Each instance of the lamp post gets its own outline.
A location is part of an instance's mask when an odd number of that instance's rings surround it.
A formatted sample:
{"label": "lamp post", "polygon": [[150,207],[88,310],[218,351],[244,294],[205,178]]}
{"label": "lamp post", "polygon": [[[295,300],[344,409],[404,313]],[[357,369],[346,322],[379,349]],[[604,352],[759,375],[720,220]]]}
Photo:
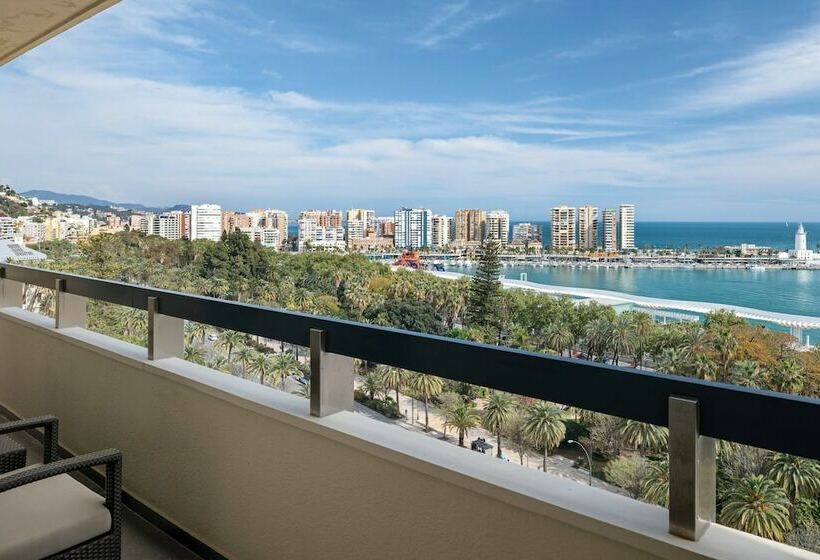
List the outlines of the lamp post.
{"label": "lamp post", "polygon": [[584,452],[586,456],[588,462],[589,472],[588,470],[589,476],[588,480],[589,486],[593,486],[592,479],[592,465],[591,458],[585,446],[579,442],[575,440],[567,440],[567,443],[572,444],[577,444]]}

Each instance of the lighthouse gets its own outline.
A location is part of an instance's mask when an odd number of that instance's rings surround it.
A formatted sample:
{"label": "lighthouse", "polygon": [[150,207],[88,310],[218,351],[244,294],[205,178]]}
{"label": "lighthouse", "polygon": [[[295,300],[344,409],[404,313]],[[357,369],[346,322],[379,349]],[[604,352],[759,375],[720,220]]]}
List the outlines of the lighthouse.
{"label": "lighthouse", "polygon": [[795,235],[795,245],[794,249],[796,253],[805,252],[807,249],[807,236],[804,228],[802,222],[799,226]]}

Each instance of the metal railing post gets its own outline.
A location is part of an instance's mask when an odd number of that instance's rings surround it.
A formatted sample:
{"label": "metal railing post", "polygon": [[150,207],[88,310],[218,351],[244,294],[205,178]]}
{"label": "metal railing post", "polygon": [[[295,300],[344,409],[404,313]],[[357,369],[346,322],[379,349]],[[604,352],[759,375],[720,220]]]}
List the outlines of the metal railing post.
{"label": "metal railing post", "polygon": [[147,297],[147,306],[148,344],[147,342],[148,360],[156,360],[175,357],[184,358],[184,320],[159,313],[159,301],[157,297]]}
{"label": "metal railing post", "polygon": [[714,439],[700,435],[699,420],[699,404],[697,400],[681,397],[670,396],[669,404],[669,533],[694,541],[698,540],[715,519],[716,497],[716,463]]}
{"label": "metal railing post", "polygon": [[23,294],[24,284],[19,282],[6,279],[6,273],[5,268],[0,268],[0,308],[5,307],[22,307],[23,301]]}
{"label": "metal railing post", "polygon": [[66,279],[57,279],[55,285],[55,326],[57,329],[66,328],[77,327],[86,328],[87,298],[67,293],[65,290]]}
{"label": "metal railing post", "polygon": [[310,415],[320,417],[346,410],[350,411],[353,407],[353,358],[326,352],[326,332],[316,329],[310,329],[310,336],[311,380],[310,391]]}

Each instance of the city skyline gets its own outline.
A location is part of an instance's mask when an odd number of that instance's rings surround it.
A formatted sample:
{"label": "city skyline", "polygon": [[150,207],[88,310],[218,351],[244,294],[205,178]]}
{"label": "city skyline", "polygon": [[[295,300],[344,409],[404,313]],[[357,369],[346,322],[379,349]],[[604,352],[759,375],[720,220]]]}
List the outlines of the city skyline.
{"label": "city skyline", "polygon": [[585,197],[605,209],[626,198],[641,206],[644,220],[712,221],[730,213],[761,221],[811,220],[820,207],[817,131],[820,120],[820,16],[815,2],[795,1],[787,11],[765,2],[695,2],[684,5],[621,6],[612,13],[587,6],[531,1],[499,5],[477,0],[438,3],[425,0],[389,9],[376,3],[282,5],[249,2],[227,9],[205,1],[128,0],[12,62],[0,80],[0,120],[16,133],[0,139],[0,179],[24,190],[42,188],[166,206],[193,199],[214,201],[225,207],[254,208],[273,198],[288,211],[311,206],[371,206],[383,211],[403,205],[453,209],[469,203],[486,208],[505,207],[517,219],[538,219],[549,198]]}

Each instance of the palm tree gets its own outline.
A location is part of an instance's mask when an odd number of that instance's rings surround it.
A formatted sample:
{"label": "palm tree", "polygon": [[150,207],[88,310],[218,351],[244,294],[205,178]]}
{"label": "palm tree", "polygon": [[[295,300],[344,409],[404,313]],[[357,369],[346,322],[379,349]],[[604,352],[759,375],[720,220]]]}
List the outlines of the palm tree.
{"label": "palm tree", "polygon": [[193,342],[196,338],[200,338],[200,342],[203,343],[207,334],[208,328],[205,324],[193,322],[187,322],[185,329],[186,333],[186,337],[188,342]]}
{"label": "palm tree", "polygon": [[246,377],[252,362],[255,352],[253,349],[247,346],[240,346],[236,351],[235,356],[236,360],[239,364],[242,369],[242,377],[245,378]]}
{"label": "palm tree", "polygon": [[480,423],[480,417],[475,413],[473,408],[465,403],[446,412],[444,427],[453,428],[458,434],[458,445],[464,447],[465,436],[469,433],[469,429],[477,427]]}
{"label": "palm tree", "polygon": [[548,347],[556,351],[562,356],[565,348],[568,352],[570,356],[575,337],[571,329],[563,321],[555,321],[549,325],[545,335],[545,340]]}
{"label": "palm tree", "polygon": [[288,353],[279,353],[273,357],[271,372],[274,376],[274,379],[279,382],[282,390],[285,388],[285,382],[287,378],[300,372],[299,364],[292,354]]}
{"label": "palm tree", "polygon": [[382,394],[384,387],[380,376],[368,371],[361,379],[362,386],[364,390],[369,396],[370,400],[374,400],[377,394]]}
{"label": "palm tree", "polygon": [[738,348],[738,341],[731,329],[727,328],[721,328],[718,332],[713,334],[711,340],[713,348],[717,351],[719,357],[719,361],[721,373],[721,381],[725,382],[729,376],[731,365]]}
{"label": "palm tree", "polygon": [[227,330],[220,333],[216,344],[227,351],[227,358],[229,362],[231,361],[234,348],[242,344],[245,340],[245,335],[237,331],[227,331]]}
{"label": "palm tree", "polygon": [[566,427],[562,419],[562,411],[555,405],[545,402],[539,402],[527,408],[526,415],[525,431],[532,442],[538,446],[542,446],[544,450],[543,461],[543,469],[546,473],[547,459],[550,449],[557,447],[565,437]]}
{"label": "palm tree", "polygon": [[735,362],[731,378],[732,383],[745,387],[756,388],[764,388],[766,385],[766,379],[765,370],[761,367],[759,363],[753,360],[743,360]]}
{"label": "palm tree", "polygon": [[620,430],[625,442],[629,445],[639,450],[643,455],[647,451],[659,451],[663,450],[667,447],[669,433],[667,428],[646,423],[630,420],[626,420]]}
{"label": "palm tree", "polygon": [[631,320],[628,315],[620,314],[616,319],[612,326],[610,333],[610,344],[613,350],[613,361],[616,366],[619,365],[619,356],[633,351],[635,346]]}
{"label": "palm tree", "polygon": [[396,402],[396,411],[398,416],[401,417],[399,397],[400,399],[400,391],[406,383],[407,379],[407,374],[406,370],[389,366],[379,366],[378,373],[384,386],[395,390]]}
{"label": "palm tree", "polygon": [[609,346],[612,329],[612,324],[608,319],[601,317],[587,324],[584,333],[588,348],[588,355],[591,359],[594,355],[603,358]]}
{"label": "palm tree", "polygon": [[497,437],[497,457],[501,459],[502,453],[502,432],[516,408],[516,400],[510,395],[505,393],[495,392],[487,400],[483,408],[483,415],[482,422],[485,428],[491,432],[495,433]]}
{"label": "palm tree", "polygon": [[215,370],[224,371],[228,368],[229,362],[225,356],[220,356],[215,357],[215,358],[209,362],[208,367]]}
{"label": "palm tree", "polygon": [[780,392],[796,394],[802,391],[805,379],[801,365],[795,359],[784,359],[775,366],[773,378],[775,389]]}
{"label": "palm tree", "polygon": [[270,375],[273,368],[272,362],[268,354],[257,352],[253,357],[251,365],[252,370],[259,375],[259,380],[260,384],[264,384],[266,378]]}
{"label": "palm tree", "polygon": [[720,514],[720,522],[725,525],[762,537],[781,542],[784,540],[785,535],[792,527],[789,514],[789,501],[784,490],[768,479],[761,475],[749,475],[737,481],[725,496],[724,504]]}
{"label": "palm tree", "polygon": [[646,341],[654,327],[654,322],[651,316],[645,312],[631,312],[632,328],[635,338],[636,346],[635,350],[636,366],[643,368],[643,357],[644,357]]}
{"label": "palm tree", "polygon": [[816,497],[820,492],[820,464],[816,461],[781,453],[774,453],[769,458],[770,465],[766,476],[783,489],[793,505],[798,499]]}
{"label": "palm tree", "polygon": [[311,398],[310,392],[311,390],[310,380],[307,380],[304,384],[300,384],[300,386],[294,391],[292,393],[307,399]]}
{"label": "palm tree", "polygon": [[425,419],[425,432],[429,432],[429,426],[428,405],[429,399],[441,393],[444,386],[442,379],[436,376],[427,374],[416,374],[410,380],[409,386],[422,397],[424,403]]}
{"label": "palm tree", "polygon": [[718,369],[717,365],[706,353],[697,353],[692,360],[695,375],[700,379],[709,380],[714,380]]}
{"label": "palm tree", "polygon": [[658,357],[656,367],[661,371],[672,374],[681,374],[685,366],[685,355],[683,351],[677,348],[664,348]]}
{"label": "palm tree", "polygon": [[661,460],[653,461],[649,462],[646,474],[641,489],[641,496],[645,501],[668,508],[669,502],[669,456],[665,454]]}
{"label": "palm tree", "polygon": [[184,348],[184,359],[191,362],[199,364],[203,364],[205,358],[204,353],[202,349],[195,346],[189,345]]}

